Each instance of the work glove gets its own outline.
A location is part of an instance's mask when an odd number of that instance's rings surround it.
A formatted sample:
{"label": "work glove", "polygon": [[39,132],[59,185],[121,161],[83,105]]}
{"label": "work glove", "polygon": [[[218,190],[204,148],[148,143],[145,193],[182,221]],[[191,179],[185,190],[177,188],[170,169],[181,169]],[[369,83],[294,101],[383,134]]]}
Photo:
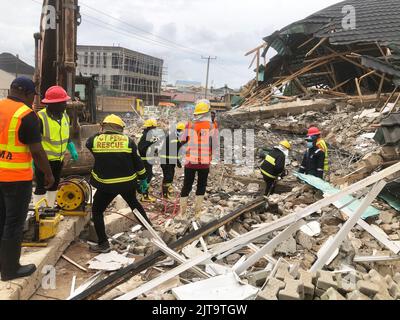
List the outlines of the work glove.
{"label": "work glove", "polygon": [[148,192],[149,188],[149,184],[147,180],[145,179],[140,182],[139,190],[141,194],[146,194]]}
{"label": "work glove", "polygon": [[71,155],[71,156],[74,161],[78,161],[79,160],[79,156],[75,146],[73,142],[69,142],[67,147]]}

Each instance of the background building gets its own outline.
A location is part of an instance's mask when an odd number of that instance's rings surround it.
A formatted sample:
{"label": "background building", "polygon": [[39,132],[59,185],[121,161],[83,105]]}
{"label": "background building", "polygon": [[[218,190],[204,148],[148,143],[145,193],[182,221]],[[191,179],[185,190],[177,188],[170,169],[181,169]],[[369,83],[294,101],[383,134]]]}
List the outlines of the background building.
{"label": "background building", "polygon": [[132,96],[144,100],[146,104],[158,104],[160,94],[163,71],[163,60],[158,58],[120,47],[104,46],[78,46],[78,64],[77,73],[86,76],[98,76],[99,86],[97,95],[114,96]]}
{"label": "background building", "polygon": [[0,56],[0,99],[6,97],[8,93],[9,88],[13,80],[18,76],[24,76],[32,79],[34,74],[34,68],[26,63],[19,59],[19,57],[14,55],[10,53],[1,53]]}

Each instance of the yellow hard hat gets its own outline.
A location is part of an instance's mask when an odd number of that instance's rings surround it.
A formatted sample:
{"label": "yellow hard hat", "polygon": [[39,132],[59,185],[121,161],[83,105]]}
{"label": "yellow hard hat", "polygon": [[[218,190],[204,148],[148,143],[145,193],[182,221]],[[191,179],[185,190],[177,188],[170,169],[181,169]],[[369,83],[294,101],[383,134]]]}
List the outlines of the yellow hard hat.
{"label": "yellow hard hat", "polygon": [[207,100],[201,100],[197,102],[195,108],[194,115],[199,115],[209,113],[211,109],[211,105],[209,101]]}
{"label": "yellow hard hat", "polygon": [[112,114],[108,116],[103,120],[103,124],[114,124],[119,126],[123,128],[127,127],[126,126],[126,125],[122,119],[120,117],[113,114]]}
{"label": "yellow hard hat", "polygon": [[144,123],[144,128],[158,127],[158,123],[156,119],[149,119],[148,121],[147,119]]}
{"label": "yellow hard hat", "polygon": [[181,131],[185,130],[186,126],[186,124],[182,122],[181,122],[177,124],[176,128],[177,130],[181,130]]}
{"label": "yellow hard hat", "polygon": [[293,149],[292,148],[292,146],[290,142],[286,140],[282,141],[280,143],[281,147],[282,146],[289,150]]}

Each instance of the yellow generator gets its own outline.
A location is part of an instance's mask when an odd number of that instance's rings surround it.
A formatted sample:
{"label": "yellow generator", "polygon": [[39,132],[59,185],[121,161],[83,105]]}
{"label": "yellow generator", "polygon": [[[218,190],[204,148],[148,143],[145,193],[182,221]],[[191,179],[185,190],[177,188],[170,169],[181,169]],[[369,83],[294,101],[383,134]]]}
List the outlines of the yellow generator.
{"label": "yellow generator", "polygon": [[57,195],[57,203],[62,215],[67,216],[85,216],[87,213],[87,208],[92,202],[92,189],[90,185],[86,179],[82,177],[78,176],[72,176],[63,180],[60,184],[59,189]]}
{"label": "yellow generator", "polygon": [[33,210],[35,215],[29,217],[26,221],[24,236],[22,246],[25,247],[46,247],[48,244],[44,241],[51,239],[56,235],[58,231],[58,227],[62,219],[62,216],[57,209],[52,209],[48,208],[47,200],[44,198],[38,202]]}

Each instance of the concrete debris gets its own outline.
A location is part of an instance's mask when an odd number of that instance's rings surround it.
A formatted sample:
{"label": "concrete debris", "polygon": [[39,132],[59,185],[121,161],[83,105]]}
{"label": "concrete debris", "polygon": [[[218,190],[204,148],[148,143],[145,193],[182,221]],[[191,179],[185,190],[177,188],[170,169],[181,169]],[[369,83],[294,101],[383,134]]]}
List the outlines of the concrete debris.
{"label": "concrete debris", "polygon": [[89,269],[95,270],[106,271],[116,271],[126,266],[134,263],[135,259],[127,258],[126,256],[119,254],[115,251],[113,251],[107,254],[102,254],[95,257],[94,259],[89,262]]}

